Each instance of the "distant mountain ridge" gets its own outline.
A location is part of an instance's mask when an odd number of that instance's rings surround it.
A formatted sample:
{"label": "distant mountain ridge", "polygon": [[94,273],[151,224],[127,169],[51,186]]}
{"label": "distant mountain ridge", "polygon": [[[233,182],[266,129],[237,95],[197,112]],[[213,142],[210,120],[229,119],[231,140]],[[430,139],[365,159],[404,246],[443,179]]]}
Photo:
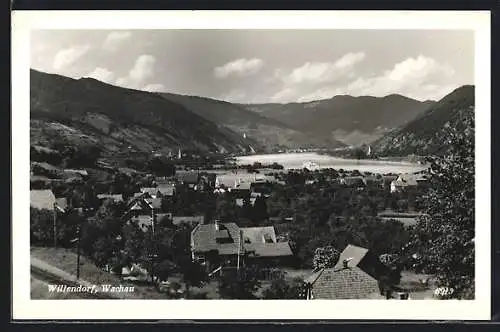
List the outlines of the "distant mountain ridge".
{"label": "distant mountain ridge", "polygon": [[240,105],[218,100],[204,97],[181,95],[169,93],[160,93],[164,98],[182,105],[190,111],[215,123],[221,124],[241,134],[254,139],[264,146],[281,148],[320,147],[333,148],[345,146],[344,144],[329,136],[323,136],[316,133],[305,133],[290,126],[278,120],[264,116],[251,111]]}
{"label": "distant mountain ridge", "polygon": [[179,104],[152,93],[113,86],[91,78],[73,79],[59,75],[40,72],[32,69],[30,73],[30,131],[32,144],[48,146],[53,139],[64,139],[76,144],[90,143],[101,147],[108,152],[126,152],[130,150],[146,152],[157,151],[167,152],[175,151],[179,148],[213,152],[235,152],[244,153],[250,151],[250,146],[257,151],[262,151],[264,147],[250,138],[245,138],[229,129],[211,122],[189,111]]}
{"label": "distant mountain ridge", "polygon": [[309,132],[331,137],[349,145],[357,145],[375,140],[388,132],[409,122],[417,117],[432,105],[434,101],[427,101],[421,102],[401,95],[394,94],[383,97],[363,96],[357,97],[346,95],[338,95],[328,99],[302,103],[270,104],[240,104],[247,109],[285,123],[291,127],[304,132]]}
{"label": "distant mountain ridge", "polygon": [[472,85],[466,85],[456,89],[436,103],[416,119],[410,122],[404,126],[391,132],[373,143],[372,148],[375,153],[382,156],[402,156],[412,154],[418,155],[441,154],[447,152],[447,135],[445,135],[446,127],[450,126],[464,131],[464,117],[472,117],[474,120],[475,98],[475,87]]}

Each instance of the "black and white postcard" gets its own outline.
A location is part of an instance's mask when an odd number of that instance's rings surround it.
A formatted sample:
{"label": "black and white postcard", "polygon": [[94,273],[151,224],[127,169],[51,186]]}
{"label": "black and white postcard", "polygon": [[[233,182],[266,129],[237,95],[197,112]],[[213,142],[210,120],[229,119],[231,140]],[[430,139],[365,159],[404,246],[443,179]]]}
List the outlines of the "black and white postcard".
{"label": "black and white postcard", "polygon": [[490,34],[489,12],[188,12],[25,12],[13,14],[13,318],[57,319],[490,319]]}

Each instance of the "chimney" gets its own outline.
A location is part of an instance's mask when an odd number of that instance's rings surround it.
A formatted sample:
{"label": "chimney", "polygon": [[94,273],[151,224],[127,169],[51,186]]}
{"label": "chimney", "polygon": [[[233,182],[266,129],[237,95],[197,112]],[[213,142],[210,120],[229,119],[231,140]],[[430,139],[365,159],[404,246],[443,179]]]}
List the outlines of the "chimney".
{"label": "chimney", "polygon": [[350,267],[348,265],[349,263],[352,259],[352,256],[351,258],[344,259],[343,262],[343,268],[346,269]]}
{"label": "chimney", "polygon": [[216,232],[217,231],[219,230],[219,225],[218,220],[215,220],[214,223]]}

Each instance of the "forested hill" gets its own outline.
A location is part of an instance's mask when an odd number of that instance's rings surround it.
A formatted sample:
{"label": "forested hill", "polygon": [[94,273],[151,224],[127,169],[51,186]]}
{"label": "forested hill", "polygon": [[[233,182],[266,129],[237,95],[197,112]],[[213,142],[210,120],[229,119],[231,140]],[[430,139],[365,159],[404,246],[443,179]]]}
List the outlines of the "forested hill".
{"label": "forested hill", "polygon": [[464,119],[468,117],[474,119],[475,99],[474,95],[475,91],[474,86],[470,85],[465,85],[455,90],[443,98],[415,120],[411,122],[399,129],[395,130],[373,143],[372,148],[377,155],[384,156],[403,156],[412,154],[419,155],[441,154],[446,153],[448,137],[447,132],[450,128],[455,128],[458,132],[465,130]]}
{"label": "forested hill", "polygon": [[113,86],[90,78],[74,79],[58,75],[31,70],[30,77],[30,102],[31,112],[30,127],[32,145],[49,146],[53,140],[65,140],[75,145],[89,143],[100,147],[106,152],[140,151],[144,152],[159,151],[175,151],[179,148],[215,152],[248,152],[251,146],[257,151],[262,151],[262,146],[250,138],[246,138],[225,127],[212,122],[191,112],[181,105],[156,94]]}
{"label": "forested hill", "polygon": [[396,94],[383,97],[338,95],[329,99],[300,103],[272,104],[259,104],[241,105],[263,116],[278,120],[302,132],[310,132],[318,135],[329,136],[349,145],[357,145],[374,141],[394,129],[402,126],[416,118],[432,105],[434,101],[420,101]]}

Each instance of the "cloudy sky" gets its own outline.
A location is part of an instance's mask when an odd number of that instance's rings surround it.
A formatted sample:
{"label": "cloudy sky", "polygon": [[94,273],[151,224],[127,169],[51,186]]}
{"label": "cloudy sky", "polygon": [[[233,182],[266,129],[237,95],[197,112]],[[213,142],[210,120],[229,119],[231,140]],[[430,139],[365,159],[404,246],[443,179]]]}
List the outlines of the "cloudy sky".
{"label": "cloudy sky", "polygon": [[328,98],[340,94],[381,96],[397,93],[420,100],[439,99],[457,87],[466,84],[474,84],[474,35],[471,31],[401,30],[201,30],[116,30],[112,31],[94,30],[42,30],[31,34],[31,68],[72,77],[91,77],[115,85],[137,89],[195,95],[242,103],[301,102]]}

